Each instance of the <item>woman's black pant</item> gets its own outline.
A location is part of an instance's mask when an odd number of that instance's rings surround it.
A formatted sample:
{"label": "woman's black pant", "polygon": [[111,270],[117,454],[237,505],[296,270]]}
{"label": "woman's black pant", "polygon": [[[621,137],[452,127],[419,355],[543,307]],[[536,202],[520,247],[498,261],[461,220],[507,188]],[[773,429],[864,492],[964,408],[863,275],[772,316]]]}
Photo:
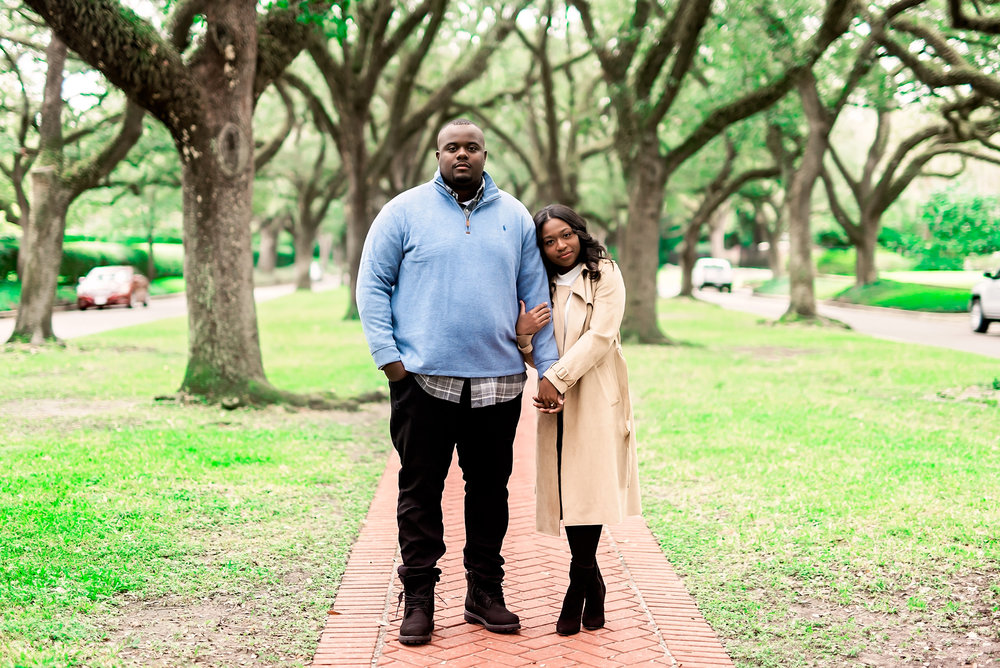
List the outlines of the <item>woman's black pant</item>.
{"label": "woman's black pant", "polygon": [[508,481],[512,470],[513,454],[512,446],[521,408],[521,397],[492,406],[471,408],[467,381],[459,404],[436,398],[422,389],[411,374],[401,380],[390,383],[391,412],[390,433],[401,462],[397,516],[402,563],[398,569],[400,577],[434,572],[438,561],[445,552],[441,502],[445,479],[456,448],[465,483],[465,518],[466,538],[464,561],[465,569],[481,580],[500,581],[504,574],[501,548],[508,526]]}

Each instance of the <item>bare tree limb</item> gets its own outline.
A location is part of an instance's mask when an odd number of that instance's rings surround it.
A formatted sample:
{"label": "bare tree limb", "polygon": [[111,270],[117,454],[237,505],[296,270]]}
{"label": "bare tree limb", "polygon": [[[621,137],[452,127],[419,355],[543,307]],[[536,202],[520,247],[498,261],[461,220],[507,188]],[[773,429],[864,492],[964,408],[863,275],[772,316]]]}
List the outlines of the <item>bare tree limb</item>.
{"label": "bare tree limb", "polygon": [[169,32],[173,46],[182,54],[190,45],[190,33],[196,17],[204,12],[207,0],[185,0],[177,5],[171,17]]}
{"label": "bare tree limb", "polygon": [[146,111],[133,102],[128,102],[118,135],[104,146],[102,150],[94,156],[75,165],[67,173],[66,180],[70,187],[71,196],[75,197],[84,191],[98,185],[115,167],[138,140],[142,132],[142,121]]}
{"label": "bare tree limb", "polygon": [[1000,34],[1000,18],[992,17],[970,16],[965,13],[962,8],[962,0],[948,0],[948,9],[951,19],[953,27],[960,29],[973,30],[979,32],[990,34]]}
{"label": "bare tree limb", "polygon": [[275,134],[269,142],[256,152],[254,161],[255,171],[260,169],[276,155],[293,129],[296,117],[294,104],[281,79],[274,82],[274,88],[283,102],[285,109],[285,121],[282,127]]}

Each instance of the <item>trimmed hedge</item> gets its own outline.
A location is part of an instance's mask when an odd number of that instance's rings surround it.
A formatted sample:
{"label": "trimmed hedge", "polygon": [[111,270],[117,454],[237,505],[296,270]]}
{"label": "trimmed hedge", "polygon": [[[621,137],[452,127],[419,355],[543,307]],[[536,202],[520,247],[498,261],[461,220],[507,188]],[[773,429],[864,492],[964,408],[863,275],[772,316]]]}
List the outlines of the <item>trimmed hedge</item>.
{"label": "trimmed hedge", "polygon": [[59,272],[62,283],[76,283],[79,278],[87,274],[93,267],[107,265],[131,265],[138,271],[146,273],[147,254],[133,247],[107,242],[86,241],[65,243],[63,249],[63,256]]}
{"label": "trimmed hedge", "polygon": [[[126,244],[96,241],[66,241],[63,246],[63,254],[59,271],[61,284],[74,284],[93,267],[107,265],[130,265],[144,274],[148,273],[148,247],[145,243],[139,244]],[[183,277],[183,245],[176,243],[155,243],[153,249],[157,277]],[[0,239],[0,281],[17,271],[18,239]]]}
{"label": "trimmed hedge", "polygon": [[[856,249],[852,248],[843,249],[837,248],[831,248],[822,252],[816,260],[817,272],[823,274],[848,275],[853,276],[855,272]],[[875,261],[877,268],[881,271],[898,271],[914,269],[915,261],[898,254],[881,248],[877,248]]]}
{"label": "trimmed hedge", "polygon": [[18,243],[16,239],[10,238],[0,238],[0,281],[4,280],[7,275],[16,271],[18,251]]}
{"label": "trimmed hedge", "polygon": [[849,288],[841,292],[835,297],[836,301],[909,310],[945,313],[963,313],[968,310],[969,298],[969,289],[955,288],[898,282],[886,279],[881,279],[870,285]]}

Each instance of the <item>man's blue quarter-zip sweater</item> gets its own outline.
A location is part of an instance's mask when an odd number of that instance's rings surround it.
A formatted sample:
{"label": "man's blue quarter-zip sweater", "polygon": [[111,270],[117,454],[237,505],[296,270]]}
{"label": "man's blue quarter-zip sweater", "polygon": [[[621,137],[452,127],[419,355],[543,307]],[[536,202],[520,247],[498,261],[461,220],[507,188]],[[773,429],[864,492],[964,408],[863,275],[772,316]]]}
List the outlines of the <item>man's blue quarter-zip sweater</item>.
{"label": "man's blue quarter-zip sweater", "polygon": [[[362,324],[374,361],[380,367],[400,360],[408,371],[422,374],[472,378],[505,376],[522,372],[526,368],[516,343],[515,327],[521,299],[528,309],[548,300],[548,281],[535,238],[535,229],[528,211],[516,198],[498,188],[486,172],[484,196],[467,220],[460,204],[447,191],[439,172],[432,181],[403,192],[385,205],[373,223],[364,244],[357,284],[357,298]],[[558,357],[551,323],[535,335],[533,355],[540,376]]]}

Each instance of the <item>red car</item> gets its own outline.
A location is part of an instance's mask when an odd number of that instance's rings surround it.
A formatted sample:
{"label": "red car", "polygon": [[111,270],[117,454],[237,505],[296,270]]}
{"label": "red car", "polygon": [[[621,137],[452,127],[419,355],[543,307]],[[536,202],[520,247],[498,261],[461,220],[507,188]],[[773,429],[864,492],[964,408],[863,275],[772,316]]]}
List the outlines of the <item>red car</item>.
{"label": "red car", "polygon": [[134,270],[131,266],[102,266],[91,269],[85,277],[80,278],[76,289],[77,297],[77,306],[81,310],[91,307],[101,308],[116,304],[125,305],[130,308],[140,303],[147,307],[149,302],[149,282],[147,278]]}

